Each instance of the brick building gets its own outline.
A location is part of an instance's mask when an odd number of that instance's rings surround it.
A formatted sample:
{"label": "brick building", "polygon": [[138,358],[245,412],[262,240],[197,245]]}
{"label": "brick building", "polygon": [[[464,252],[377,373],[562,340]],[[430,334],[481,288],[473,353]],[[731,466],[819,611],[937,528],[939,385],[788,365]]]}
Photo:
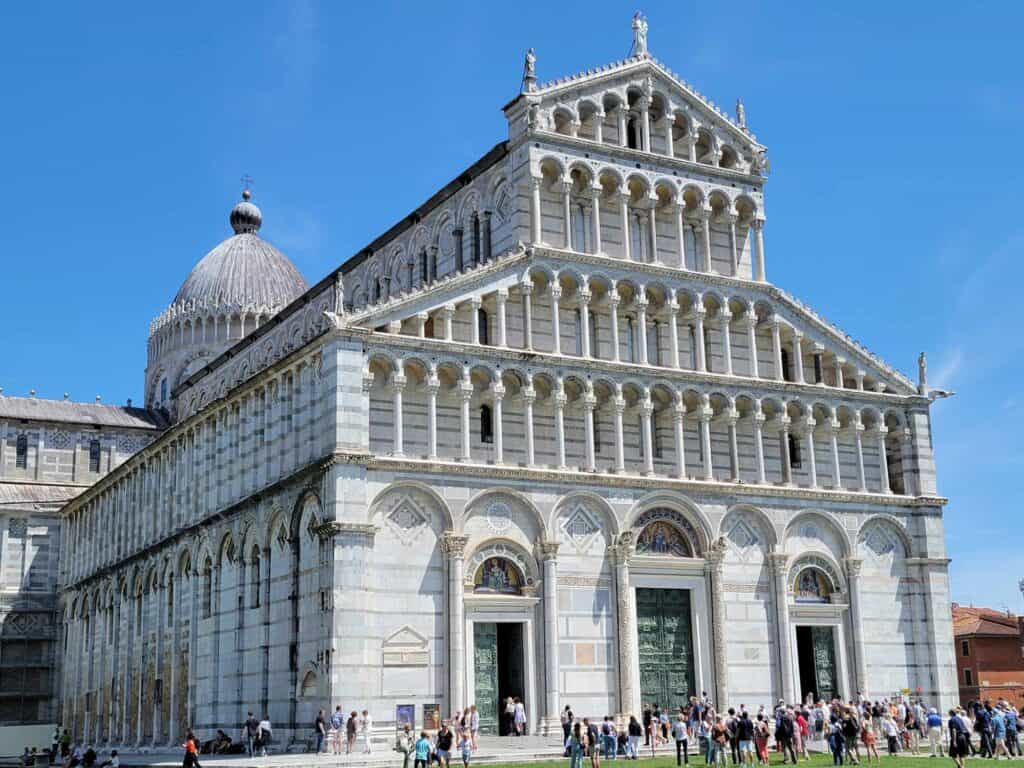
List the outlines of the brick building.
{"label": "brick building", "polygon": [[959,687],[961,701],[1006,699],[1019,707],[1024,706],[1024,617],[987,608],[965,607],[954,603],[952,607]]}

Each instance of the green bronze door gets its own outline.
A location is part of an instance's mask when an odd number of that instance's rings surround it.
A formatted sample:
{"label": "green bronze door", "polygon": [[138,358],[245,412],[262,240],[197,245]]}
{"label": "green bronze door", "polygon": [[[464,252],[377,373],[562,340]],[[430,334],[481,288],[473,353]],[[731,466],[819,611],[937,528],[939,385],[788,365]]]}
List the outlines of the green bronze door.
{"label": "green bronze door", "polygon": [[482,733],[498,734],[498,674],[497,651],[497,625],[493,623],[481,623],[477,622],[473,624],[474,636],[474,654],[475,700],[480,720],[480,729]]}
{"label": "green bronze door", "polygon": [[811,626],[811,633],[817,694],[820,699],[827,702],[831,701],[838,693],[836,689],[836,668],[834,644],[832,627],[822,626]]}
{"label": "green bronze door", "polygon": [[636,589],[638,646],[642,704],[658,704],[663,708],[675,709],[687,703],[690,696],[694,694],[694,664],[689,590],[669,589]]}

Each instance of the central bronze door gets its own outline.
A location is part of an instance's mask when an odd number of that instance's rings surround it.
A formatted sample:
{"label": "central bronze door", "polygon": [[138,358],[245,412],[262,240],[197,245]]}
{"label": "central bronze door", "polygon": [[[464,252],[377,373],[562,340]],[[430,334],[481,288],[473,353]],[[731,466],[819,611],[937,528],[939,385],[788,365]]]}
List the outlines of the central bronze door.
{"label": "central bronze door", "polygon": [[658,704],[663,708],[675,709],[687,703],[690,696],[695,694],[690,591],[674,589],[637,589],[636,593],[638,645],[642,704]]}
{"label": "central bronze door", "polygon": [[474,646],[474,680],[475,702],[479,716],[481,733],[498,733],[499,718],[498,705],[498,671],[497,624],[477,622],[473,624]]}

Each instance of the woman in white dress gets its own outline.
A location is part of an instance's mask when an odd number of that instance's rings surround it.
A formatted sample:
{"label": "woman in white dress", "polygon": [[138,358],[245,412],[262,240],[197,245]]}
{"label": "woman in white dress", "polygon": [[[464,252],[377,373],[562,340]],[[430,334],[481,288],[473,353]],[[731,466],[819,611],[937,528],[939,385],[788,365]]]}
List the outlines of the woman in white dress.
{"label": "woman in white dress", "polygon": [[524,704],[517,696],[514,702],[514,718],[515,734],[518,736],[522,736],[525,734],[526,720]]}

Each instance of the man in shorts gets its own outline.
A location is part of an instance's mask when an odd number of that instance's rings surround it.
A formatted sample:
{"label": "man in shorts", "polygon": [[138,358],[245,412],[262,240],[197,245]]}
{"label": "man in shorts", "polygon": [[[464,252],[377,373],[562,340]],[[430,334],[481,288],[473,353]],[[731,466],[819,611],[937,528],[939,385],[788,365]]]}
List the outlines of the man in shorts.
{"label": "man in shorts", "polygon": [[755,758],[754,743],[754,723],[750,720],[749,713],[744,709],[740,714],[736,726],[741,763],[745,766],[753,766],[756,762]]}

